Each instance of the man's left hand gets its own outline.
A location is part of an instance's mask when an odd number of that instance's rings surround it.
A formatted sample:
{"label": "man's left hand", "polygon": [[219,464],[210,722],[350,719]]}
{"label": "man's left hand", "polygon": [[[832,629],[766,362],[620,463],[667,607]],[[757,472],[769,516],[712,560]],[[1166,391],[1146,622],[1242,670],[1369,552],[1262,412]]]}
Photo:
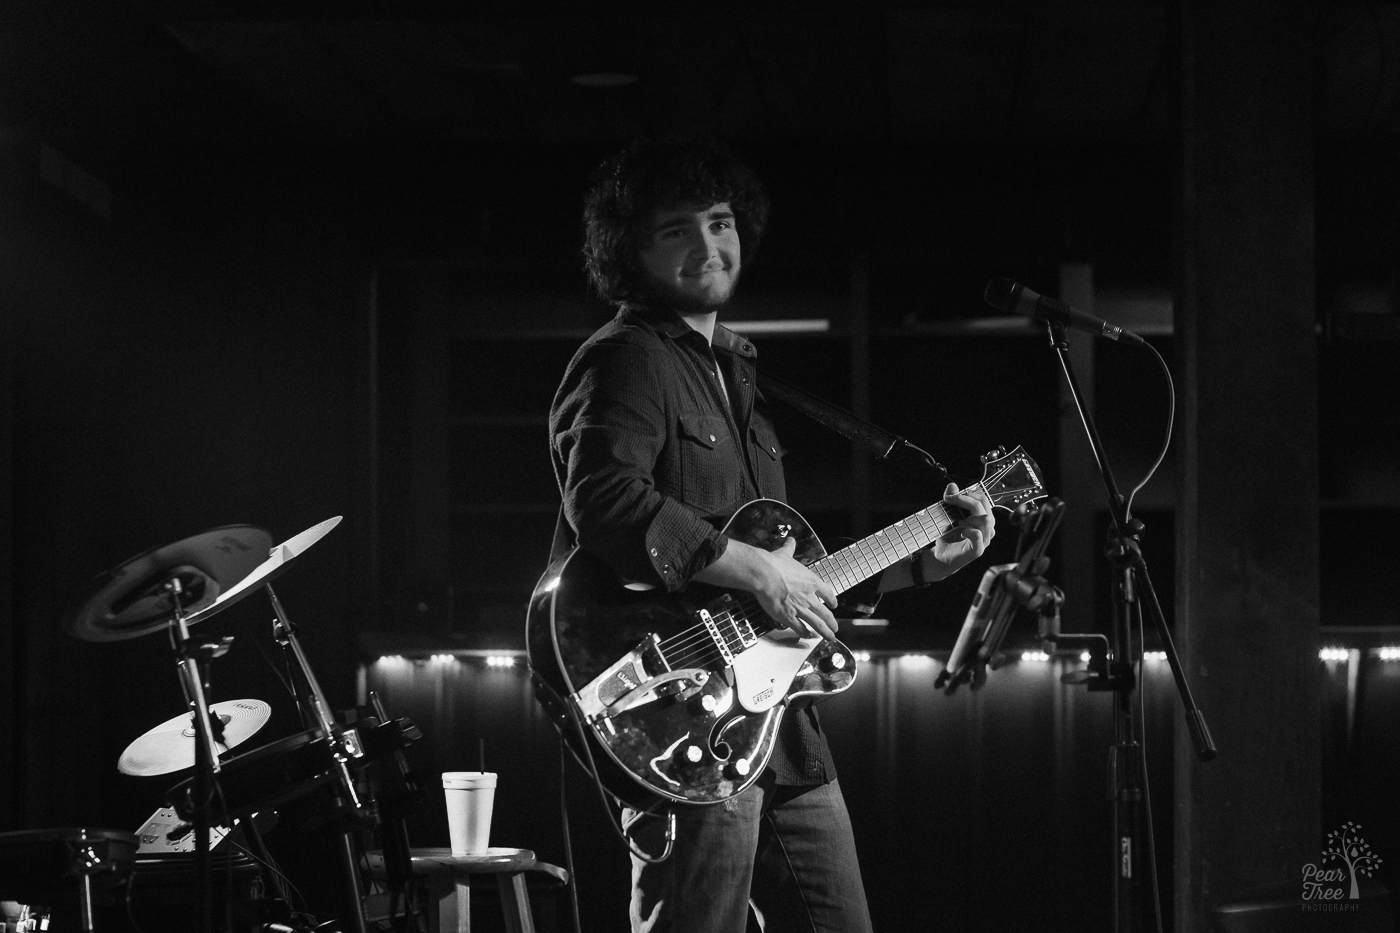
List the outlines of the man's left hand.
{"label": "man's left hand", "polygon": [[921,561],[922,581],[935,582],[947,577],[982,555],[995,535],[995,518],[990,500],[981,486],[960,492],[955,484],[950,483],[945,491],[943,502],[966,513],[950,530],[939,537],[931,548],[917,552],[912,559]]}

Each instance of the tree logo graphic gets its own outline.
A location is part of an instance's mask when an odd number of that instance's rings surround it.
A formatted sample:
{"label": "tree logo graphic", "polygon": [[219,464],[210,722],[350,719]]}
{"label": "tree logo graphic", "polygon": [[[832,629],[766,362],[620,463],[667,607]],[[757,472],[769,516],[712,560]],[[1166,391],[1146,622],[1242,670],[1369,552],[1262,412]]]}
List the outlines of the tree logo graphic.
{"label": "tree logo graphic", "polygon": [[[1310,863],[1303,868],[1303,900],[1331,901],[1344,899],[1359,900],[1359,877],[1371,877],[1382,862],[1381,857],[1373,852],[1370,846],[1359,834],[1360,825],[1348,821],[1338,830],[1328,833],[1326,846],[1320,862],[1339,861],[1346,867],[1320,868]],[[1349,881],[1349,894],[1343,894],[1344,887]]]}

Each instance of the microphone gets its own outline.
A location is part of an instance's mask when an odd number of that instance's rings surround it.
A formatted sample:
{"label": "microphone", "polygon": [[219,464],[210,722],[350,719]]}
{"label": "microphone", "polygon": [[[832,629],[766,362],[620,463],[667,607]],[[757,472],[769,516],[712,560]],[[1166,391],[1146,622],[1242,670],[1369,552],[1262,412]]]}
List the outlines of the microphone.
{"label": "microphone", "polygon": [[1037,320],[1055,321],[1067,327],[1092,333],[1130,345],[1141,345],[1144,341],[1136,334],[1092,315],[1076,310],[1064,302],[1043,296],[1007,278],[996,278],[989,282],[984,297],[988,304],[1006,313],[1022,315]]}

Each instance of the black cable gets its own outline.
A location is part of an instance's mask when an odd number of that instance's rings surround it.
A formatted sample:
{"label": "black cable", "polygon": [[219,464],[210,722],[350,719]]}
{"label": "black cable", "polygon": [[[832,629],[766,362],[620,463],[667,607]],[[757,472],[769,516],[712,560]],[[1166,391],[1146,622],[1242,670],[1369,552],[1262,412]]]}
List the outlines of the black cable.
{"label": "black cable", "polygon": [[143,929],[137,921],[133,912],[132,897],[132,892],[138,872],[134,870],[128,876],[124,885],[125,889],[125,894],[124,898],[127,917],[135,933],[144,933]]}
{"label": "black cable", "polygon": [[575,933],[582,933],[577,888],[577,877],[571,841],[566,789],[567,759],[564,736],[561,731],[559,738],[560,766],[559,776],[560,782],[560,810],[563,842],[568,873],[568,885]]}
{"label": "black cable", "polygon": [[1168,393],[1168,409],[1165,436],[1157,457],[1140,482],[1129,492],[1124,509],[1124,518],[1130,518],[1133,501],[1137,494],[1152,478],[1163,462],[1170,446],[1173,429],[1175,406],[1175,394],[1174,383],[1170,370],[1161,354],[1149,343],[1143,341],[1142,345],[1154,355],[1165,376]]}
{"label": "black cable", "polygon": [[[290,915],[310,916],[306,899],[294,883],[277,865],[255,828],[250,837],[262,849],[266,859],[234,840],[230,842],[234,847],[263,866],[272,873],[272,879],[279,895],[287,906]],[[295,902],[291,895],[295,894]]]}
{"label": "black cable", "polygon": [[285,673],[278,669],[278,660],[273,657],[265,645],[259,640],[255,638],[253,641],[264,661],[273,675],[282,685],[289,695],[296,697],[296,692],[289,678],[291,672]]}
{"label": "black cable", "polygon": [[674,830],[675,822],[674,811],[669,814],[665,846],[660,856],[651,856],[640,851],[632,842],[619,823],[614,821],[607,799],[607,794],[599,775],[588,738],[578,712],[574,707],[566,702],[565,706],[570,720],[579,736],[581,745],[588,760],[586,771],[592,776],[599,799],[607,815],[607,821],[610,828],[631,854],[649,864],[658,864],[670,857],[674,844]]}
{"label": "black cable", "polygon": [[[224,916],[225,920],[225,929],[233,931],[232,914],[233,890],[233,859],[226,855]],[[216,775],[211,781],[214,791],[218,798],[222,817],[221,825],[225,830],[225,835],[220,841],[226,838],[234,832],[234,825],[229,816],[228,805],[219,780]],[[210,847],[210,857],[212,858],[215,844],[211,842]]]}

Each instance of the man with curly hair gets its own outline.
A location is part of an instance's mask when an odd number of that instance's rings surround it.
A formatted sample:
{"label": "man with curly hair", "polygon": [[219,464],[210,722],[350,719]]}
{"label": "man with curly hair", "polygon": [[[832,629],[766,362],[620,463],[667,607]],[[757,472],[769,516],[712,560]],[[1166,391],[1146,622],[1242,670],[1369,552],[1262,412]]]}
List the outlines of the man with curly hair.
{"label": "man with curly hair", "polygon": [[[550,421],[552,460],[567,519],[579,547],[605,560],[622,579],[677,593],[692,580],[751,593],[772,619],[802,634],[835,639],[837,595],[830,585],[794,558],[794,540],[770,552],[723,534],[723,524],[737,508],[756,497],[786,501],[781,448],[757,380],[753,343],[718,323],[718,315],[733,295],[744,263],[755,257],[768,216],[768,199],[756,175],[726,147],[713,140],[635,143],[602,164],[593,177],[585,208],[585,264],[593,285],[619,312],[583,344],[569,365],[554,400]],[[676,808],[677,832],[671,856],[657,863],[633,855],[632,930],[743,933],[751,908],[768,933],[778,930],[868,932],[870,920],[850,823],[829,749],[813,706],[800,704],[785,715],[767,768],[747,790],[719,804]],[[949,490],[946,500],[969,514],[934,546],[884,572],[881,591],[944,578],[981,554],[995,532],[989,501]],[[655,854],[663,849],[664,820],[626,810],[622,819],[638,849]]]}

